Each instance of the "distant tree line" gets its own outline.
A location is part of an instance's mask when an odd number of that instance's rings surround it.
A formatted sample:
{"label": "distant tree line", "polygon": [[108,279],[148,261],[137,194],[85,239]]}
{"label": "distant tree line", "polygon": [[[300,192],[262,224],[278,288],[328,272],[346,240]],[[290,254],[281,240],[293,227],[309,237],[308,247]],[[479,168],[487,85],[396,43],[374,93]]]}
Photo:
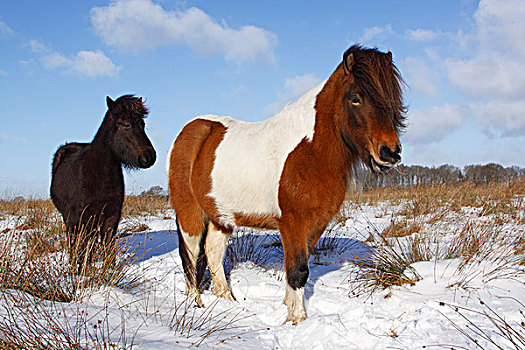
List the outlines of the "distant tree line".
{"label": "distant tree line", "polygon": [[521,168],[516,166],[504,167],[495,163],[491,163],[484,165],[468,165],[461,169],[455,166],[446,164],[438,167],[429,167],[417,165],[408,166],[401,165],[385,174],[374,175],[368,169],[357,169],[357,186],[365,191],[379,187],[403,187],[423,185],[446,184],[457,183],[467,181],[476,184],[501,183],[505,183],[525,177],[525,168]]}
{"label": "distant tree line", "polygon": [[161,197],[164,196],[168,196],[168,192],[158,185],[156,185],[151,187],[147,190],[145,190],[140,193],[140,196]]}
{"label": "distant tree line", "polygon": [[[360,168],[357,171],[357,178],[354,184],[358,188],[364,190],[369,190],[380,187],[405,187],[422,185],[449,184],[469,181],[475,184],[506,183],[518,179],[525,178],[525,168],[521,168],[517,166],[505,167],[495,163],[490,163],[485,165],[468,165],[461,169],[455,166],[446,164],[438,167],[429,167],[417,165],[408,166],[401,165],[390,171],[384,174],[374,175],[368,169]],[[157,185],[151,187],[147,190],[141,192],[139,196],[158,197],[168,197],[168,191]]]}

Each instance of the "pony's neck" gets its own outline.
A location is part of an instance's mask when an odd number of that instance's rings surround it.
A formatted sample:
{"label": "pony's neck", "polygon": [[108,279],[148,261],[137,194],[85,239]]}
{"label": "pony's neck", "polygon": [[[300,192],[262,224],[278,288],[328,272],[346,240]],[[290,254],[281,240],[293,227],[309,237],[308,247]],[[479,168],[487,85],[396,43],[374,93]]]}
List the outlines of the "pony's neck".
{"label": "pony's neck", "polygon": [[344,143],[337,124],[338,116],[344,115],[343,106],[341,102],[343,98],[343,73],[340,65],[327,81],[323,88],[317,96],[315,107],[316,114],[313,142],[314,149],[322,155],[319,159],[323,160],[328,169],[340,173],[343,177],[347,177],[353,166],[357,161],[357,155],[351,153]]}
{"label": "pony's neck", "polygon": [[121,162],[118,158],[114,153],[112,149],[110,144],[109,131],[113,124],[110,118],[109,111],[105,116],[90,145],[90,149],[97,153],[100,157],[104,157],[112,160],[111,164],[112,163],[117,166],[121,166]]}
{"label": "pony's neck", "polygon": [[110,119],[109,112],[105,114],[105,116],[91,143],[105,147],[109,147],[109,128],[110,130],[112,124]]}

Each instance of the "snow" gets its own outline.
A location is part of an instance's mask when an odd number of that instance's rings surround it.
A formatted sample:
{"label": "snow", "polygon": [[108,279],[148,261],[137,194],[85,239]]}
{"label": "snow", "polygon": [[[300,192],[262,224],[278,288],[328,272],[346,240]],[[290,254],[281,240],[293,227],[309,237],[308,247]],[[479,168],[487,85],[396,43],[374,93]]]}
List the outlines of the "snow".
{"label": "snow", "polygon": [[[265,264],[260,266],[249,260],[241,262],[231,270],[230,283],[237,302],[216,298],[210,290],[204,291],[203,300],[205,308],[198,309],[184,295],[185,282],[177,246],[175,222],[154,217],[140,218],[151,229],[146,232],[133,234],[126,239],[127,244],[135,247],[139,257],[132,271],[145,278],[144,284],[131,290],[108,288],[95,291],[88,297],[75,303],[56,304],[61,311],[61,322],[69,322],[72,328],[79,327],[78,312],[85,311],[82,320],[91,330],[95,324],[103,324],[107,336],[122,347],[133,345],[133,349],[184,349],[190,346],[213,349],[356,349],[476,348],[474,343],[454,328],[454,324],[468,330],[466,317],[492,338],[475,337],[482,347],[493,348],[492,340],[504,348],[512,346],[497,333],[486,313],[491,315],[488,306],[512,325],[522,323],[525,298],[525,278],[522,272],[489,280],[485,275],[499,266],[497,261],[482,261],[458,272],[460,259],[446,259],[416,262],[410,265],[421,279],[412,286],[407,284],[373,292],[354,295],[357,285],[352,279],[360,269],[353,262],[357,259],[366,259],[373,250],[365,240],[390,224],[392,211],[400,208],[380,202],[374,206],[345,207],[348,219],[333,232],[335,252],[321,250],[310,259],[310,276],[305,288],[307,319],[298,325],[283,324],[287,311],[283,302],[285,290],[282,258],[278,245],[270,245],[277,240],[277,232],[245,231],[254,237],[252,243],[268,250]],[[442,231],[435,234],[445,242],[450,241],[450,234],[458,231],[464,222],[477,217],[477,213],[467,208],[434,229]],[[0,304],[0,316],[5,315],[5,311],[15,299],[3,298]],[[510,226],[506,230],[523,235],[523,226]],[[0,228],[10,227],[12,221],[0,221]],[[454,309],[456,305],[467,309]]]}

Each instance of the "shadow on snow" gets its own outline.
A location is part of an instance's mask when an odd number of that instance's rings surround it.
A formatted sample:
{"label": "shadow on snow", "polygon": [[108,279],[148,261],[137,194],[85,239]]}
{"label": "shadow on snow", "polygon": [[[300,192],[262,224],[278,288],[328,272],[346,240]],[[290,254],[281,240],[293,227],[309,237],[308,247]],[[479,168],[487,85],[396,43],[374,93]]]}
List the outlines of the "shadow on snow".
{"label": "shadow on snow", "polygon": [[[246,228],[240,228],[235,231],[230,238],[224,261],[225,270],[228,281],[231,271],[241,264],[250,263],[264,268],[282,270],[284,266],[284,256],[280,236],[277,231],[269,231],[263,232]],[[318,279],[327,274],[340,268],[346,264],[369,260],[372,253],[372,248],[364,242],[351,238],[345,237],[338,232],[326,231],[314,248],[310,256],[309,264],[310,272],[309,279],[305,289],[305,296],[307,300],[313,293],[313,287]],[[158,231],[137,233],[126,235],[125,233],[121,244],[131,250],[137,257],[136,263],[144,262],[154,257],[169,253],[178,248],[178,236],[175,230]]]}

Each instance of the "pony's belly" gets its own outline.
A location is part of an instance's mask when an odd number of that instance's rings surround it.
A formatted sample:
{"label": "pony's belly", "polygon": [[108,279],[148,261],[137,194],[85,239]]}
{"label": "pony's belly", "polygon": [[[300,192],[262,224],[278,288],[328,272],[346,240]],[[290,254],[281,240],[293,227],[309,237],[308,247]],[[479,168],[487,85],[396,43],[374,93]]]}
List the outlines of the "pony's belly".
{"label": "pony's belly", "polygon": [[222,224],[226,226],[236,226],[236,217],[242,216],[261,217],[281,217],[281,211],[278,204],[278,187],[280,174],[276,175],[261,167],[256,167],[246,168],[233,165],[229,169],[217,167],[212,171],[212,189],[209,196],[213,198],[216,204],[218,217]]}

